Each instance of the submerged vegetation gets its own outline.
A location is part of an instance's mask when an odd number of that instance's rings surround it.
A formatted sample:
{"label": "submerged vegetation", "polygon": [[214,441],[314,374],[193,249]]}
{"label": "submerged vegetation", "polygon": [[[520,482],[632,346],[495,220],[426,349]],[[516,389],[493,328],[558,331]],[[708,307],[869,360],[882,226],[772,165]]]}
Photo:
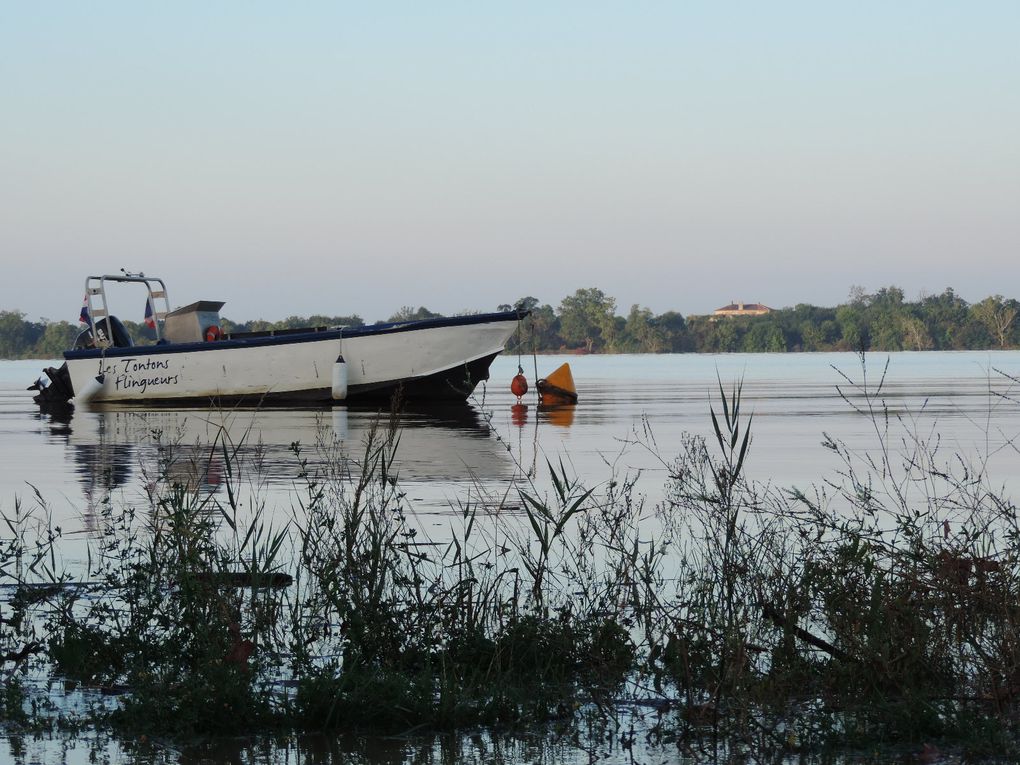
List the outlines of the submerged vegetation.
{"label": "submerged vegetation", "polygon": [[[579,351],[604,353],[753,352],[820,351],[982,350],[1020,347],[1020,301],[995,294],[971,305],[949,288],[937,295],[925,295],[908,302],[902,289],[891,285],[871,294],[854,286],[847,302],[832,308],[801,304],[756,316],[683,315],[675,310],[657,314],[635,303],[625,317],[617,314],[616,300],[598,288],[581,288],[554,307],[531,296],[497,307],[504,311],[518,306],[532,312],[518,343],[537,352]],[[28,321],[22,312],[0,310],[0,358],[55,358],[72,345],[80,328],[65,321]],[[224,332],[266,331],[314,326],[361,326],[366,322],[359,316],[315,316],[294,316],[278,321],[257,320],[240,322],[223,319]],[[403,307],[386,320],[396,322],[440,317],[426,308]],[[154,332],[141,323],[123,320],[130,334],[140,344],[154,342]]]}
{"label": "submerged vegetation", "polygon": [[[603,730],[633,744],[635,732],[621,729],[620,709],[642,709],[644,742],[682,752],[814,753],[867,745],[949,746],[991,756],[1020,751],[1020,533],[1015,506],[978,462],[943,452],[937,438],[920,436],[884,407],[882,378],[870,381],[865,373],[842,384],[840,394],[875,428],[875,449],[861,455],[828,435],[823,446],[840,458],[842,470],[808,491],[756,484],[744,475],[755,450],[739,384],[718,388],[709,437],[685,436],[676,456],[662,456],[669,477],[664,501],[646,507],[634,476],[616,476],[587,487],[557,462],[546,463],[546,485],[522,469],[519,484],[506,495],[462,497],[442,537],[430,538],[418,523],[393,466],[400,442],[399,415],[380,421],[356,455],[334,441],[291,446],[299,489],[288,525],[274,528],[259,497],[259,458],[221,437],[208,452],[227,467],[220,492],[182,481],[174,444],[164,444],[146,504],[129,507],[106,498],[83,572],[66,573],[60,564],[61,531],[47,523],[44,502],[30,515],[20,502],[5,520],[12,537],[0,550],[0,574],[13,596],[3,603],[4,718],[10,724],[98,726],[121,733],[181,737],[270,731],[408,731],[554,724],[573,732]],[[107,694],[74,715],[34,701],[28,680],[37,675]],[[648,423],[631,445],[662,454]],[[306,448],[329,453],[325,461],[307,460]]]}

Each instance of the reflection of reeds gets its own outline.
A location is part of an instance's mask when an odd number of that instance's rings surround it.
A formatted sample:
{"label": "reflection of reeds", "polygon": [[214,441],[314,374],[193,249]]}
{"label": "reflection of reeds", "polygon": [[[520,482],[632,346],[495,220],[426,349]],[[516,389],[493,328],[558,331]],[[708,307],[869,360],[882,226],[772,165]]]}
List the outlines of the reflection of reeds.
{"label": "reflection of reeds", "polygon": [[[710,415],[712,439],[687,435],[670,461],[667,499],[646,512],[634,476],[615,476],[591,489],[558,464],[547,461],[548,491],[521,469],[522,486],[503,497],[470,496],[459,501],[443,539],[432,539],[419,527],[393,467],[400,442],[399,411],[379,419],[356,457],[331,438],[314,445],[327,458],[308,460],[301,444],[292,447],[300,488],[290,526],[273,530],[256,498],[242,506],[241,489],[260,480],[238,446],[220,437],[206,456],[222,465],[224,492],[210,492],[167,468],[156,483],[151,513],[102,504],[102,535],[88,562],[89,588],[60,588],[39,637],[55,670],[66,679],[128,691],[112,720],[122,726],[183,733],[287,728],[403,730],[560,719],[610,722],[614,705],[627,701],[658,710],[648,734],[689,746],[698,741],[751,742],[764,751],[815,750],[842,743],[955,739],[974,748],[1015,747],[1020,695],[1020,529],[1013,504],[989,483],[987,473],[906,426],[901,437],[877,387],[846,377],[846,399],[875,424],[878,448],[860,455],[829,436],[824,445],[842,460],[839,474],[808,492],[749,483],[743,468],[754,452],[739,383],[727,392],[722,384]],[[32,557],[34,571],[60,583],[52,553],[58,536],[52,531]],[[6,577],[28,548],[22,540],[1,549]],[[6,651],[16,622],[4,617]],[[643,442],[657,450],[649,429]]]}

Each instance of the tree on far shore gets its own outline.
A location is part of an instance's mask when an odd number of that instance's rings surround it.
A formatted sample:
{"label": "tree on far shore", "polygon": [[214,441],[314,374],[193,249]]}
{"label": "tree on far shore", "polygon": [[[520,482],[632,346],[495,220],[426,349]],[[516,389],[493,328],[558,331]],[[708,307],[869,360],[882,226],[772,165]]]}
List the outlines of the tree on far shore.
{"label": "tree on far shore", "polygon": [[615,308],[615,300],[596,288],[582,288],[562,300],[559,310],[560,332],[566,342],[575,346],[581,345],[589,352],[596,350],[615,350],[616,335]]}
{"label": "tree on far shore", "polygon": [[984,325],[992,336],[999,344],[1000,349],[1007,347],[1007,341],[1012,327],[1015,321],[1020,304],[1015,300],[1004,300],[1001,295],[993,295],[970,307],[972,312],[976,319]]}

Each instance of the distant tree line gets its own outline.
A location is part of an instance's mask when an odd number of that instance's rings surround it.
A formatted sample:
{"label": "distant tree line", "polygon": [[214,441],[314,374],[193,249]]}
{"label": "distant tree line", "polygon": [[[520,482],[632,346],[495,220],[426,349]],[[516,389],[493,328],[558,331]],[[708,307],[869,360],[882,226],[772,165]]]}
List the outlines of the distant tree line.
{"label": "distant tree line", "polygon": [[563,300],[557,310],[528,296],[516,304],[532,311],[530,331],[526,327],[523,342],[539,351],[574,350],[609,353],[859,351],[1003,349],[1020,347],[1019,301],[996,295],[970,305],[950,288],[941,293],[906,302],[902,289],[892,286],[870,294],[855,286],[847,302],[832,308],[801,304],[759,316],[726,316],[704,315],[684,317],[673,310],[659,315],[635,303],[626,316],[617,315],[615,300],[596,288],[581,289]]}
{"label": "distant tree line", "polygon": [[[846,303],[831,308],[802,304],[757,316],[687,316],[671,310],[659,315],[635,303],[625,317],[617,314],[616,300],[597,288],[583,288],[564,298],[556,308],[531,296],[497,307],[497,311],[524,308],[532,312],[517,340],[526,350],[609,353],[863,351],[1002,349],[1020,347],[1019,301],[997,295],[969,305],[950,288],[937,295],[926,295],[913,302],[905,300],[903,290],[892,285],[871,293],[854,286]],[[57,357],[72,344],[81,327],[66,322],[28,321],[20,311],[0,311],[0,358]],[[241,323],[223,319],[223,332],[261,331],[312,326],[364,326],[360,316],[315,316],[294,316],[278,321],[253,320]],[[424,307],[403,307],[386,321],[394,322],[441,317]],[[153,342],[153,332],[141,323],[123,322],[137,342]]]}

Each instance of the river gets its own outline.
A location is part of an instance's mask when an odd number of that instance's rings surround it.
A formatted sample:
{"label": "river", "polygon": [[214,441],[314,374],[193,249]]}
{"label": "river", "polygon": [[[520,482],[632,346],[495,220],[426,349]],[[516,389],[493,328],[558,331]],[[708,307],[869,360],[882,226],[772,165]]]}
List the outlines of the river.
{"label": "river", "polygon": [[[886,354],[791,354],[552,356],[496,359],[489,382],[465,406],[404,412],[395,464],[409,506],[429,533],[440,537],[462,503],[475,501],[493,510],[518,503],[516,488],[549,489],[547,460],[592,487],[624,475],[638,476],[637,489],[650,507],[662,500],[670,463],[689,433],[713,440],[710,406],[721,412],[719,390],[743,382],[743,415],[752,415],[748,476],[775,486],[809,488],[838,477],[839,459],[821,443],[831,436],[859,455],[874,452],[883,440],[894,451],[908,451],[911,438],[936,443],[947,462],[955,456],[987,470],[992,482],[1014,494],[1018,474],[1015,440],[1020,431],[1020,352],[931,352]],[[62,418],[40,413],[26,388],[48,362],[0,360],[0,510],[9,518],[16,512],[42,514],[63,531],[61,566],[71,570],[82,565],[87,540],[98,532],[95,513],[106,496],[143,505],[159,470],[213,495],[221,494],[237,459],[248,472],[247,485],[281,521],[294,516],[303,490],[300,459],[313,474],[337,447],[357,458],[372,427],[385,427],[390,413],[360,408],[229,410],[119,408],[76,411]],[[383,755],[364,752],[364,744],[327,744],[366,762],[443,759],[451,746],[468,760],[489,760],[498,740],[480,735],[472,739],[402,742]],[[132,758],[120,744],[97,739],[91,747],[62,738],[25,740],[8,737],[0,743],[15,762],[75,760]],[[580,398],[577,407],[541,410],[533,396],[534,379],[570,363]],[[518,741],[505,744],[504,760],[589,761],[584,750],[557,747],[540,739],[534,748]],[[520,363],[533,387],[517,408],[508,386]],[[609,748],[598,759],[629,761],[630,752]],[[150,751],[146,759],[177,762],[181,753]],[[260,760],[257,746],[226,759]]]}
{"label": "river", "polygon": [[[877,447],[876,425],[843,398],[862,404],[858,385],[866,381],[891,417],[890,436],[896,441],[909,431],[926,437],[938,432],[944,453],[957,452],[974,461],[988,458],[990,470],[1009,480],[1016,454],[1008,445],[1020,431],[1019,385],[1008,376],[1020,376],[1020,352],[929,352],[868,355],[863,364],[856,354],[793,354],[546,356],[519,360],[533,386],[517,409],[508,384],[519,366],[516,358],[497,358],[489,381],[466,406],[405,412],[396,463],[401,484],[417,514],[441,516],[469,495],[503,496],[525,472],[542,484],[549,460],[591,485],[641,470],[640,489],[651,502],[659,500],[669,461],[677,454],[684,432],[712,437],[710,405],[720,411],[719,380],[728,393],[735,382],[743,380],[743,414],[753,414],[748,475],[775,485],[807,487],[832,476],[839,464],[821,444],[826,433],[860,451]],[[75,412],[67,419],[39,413],[26,388],[46,363],[37,361],[0,361],[0,508],[10,509],[16,497],[29,502],[37,489],[66,533],[88,533],[89,504],[107,489],[132,497],[144,496],[160,447],[175,447],[180,471],[200,469],[203,475],[187,477],[215,490],[225,466],[208,448],[218,439],[258,454],[259,479],[270,506],[291,509],[298,464],[294,443],[313,467],[322,456],[317,445],[334,441],[356,457],[374,423],[388,424],[388,412],[359,408],[232,410],[166,409],[151,411],[127,408]],[[577,407],[541,411],[533,397],[535,369],[541,377],[565,362],[570,363],[580,398]]]}

